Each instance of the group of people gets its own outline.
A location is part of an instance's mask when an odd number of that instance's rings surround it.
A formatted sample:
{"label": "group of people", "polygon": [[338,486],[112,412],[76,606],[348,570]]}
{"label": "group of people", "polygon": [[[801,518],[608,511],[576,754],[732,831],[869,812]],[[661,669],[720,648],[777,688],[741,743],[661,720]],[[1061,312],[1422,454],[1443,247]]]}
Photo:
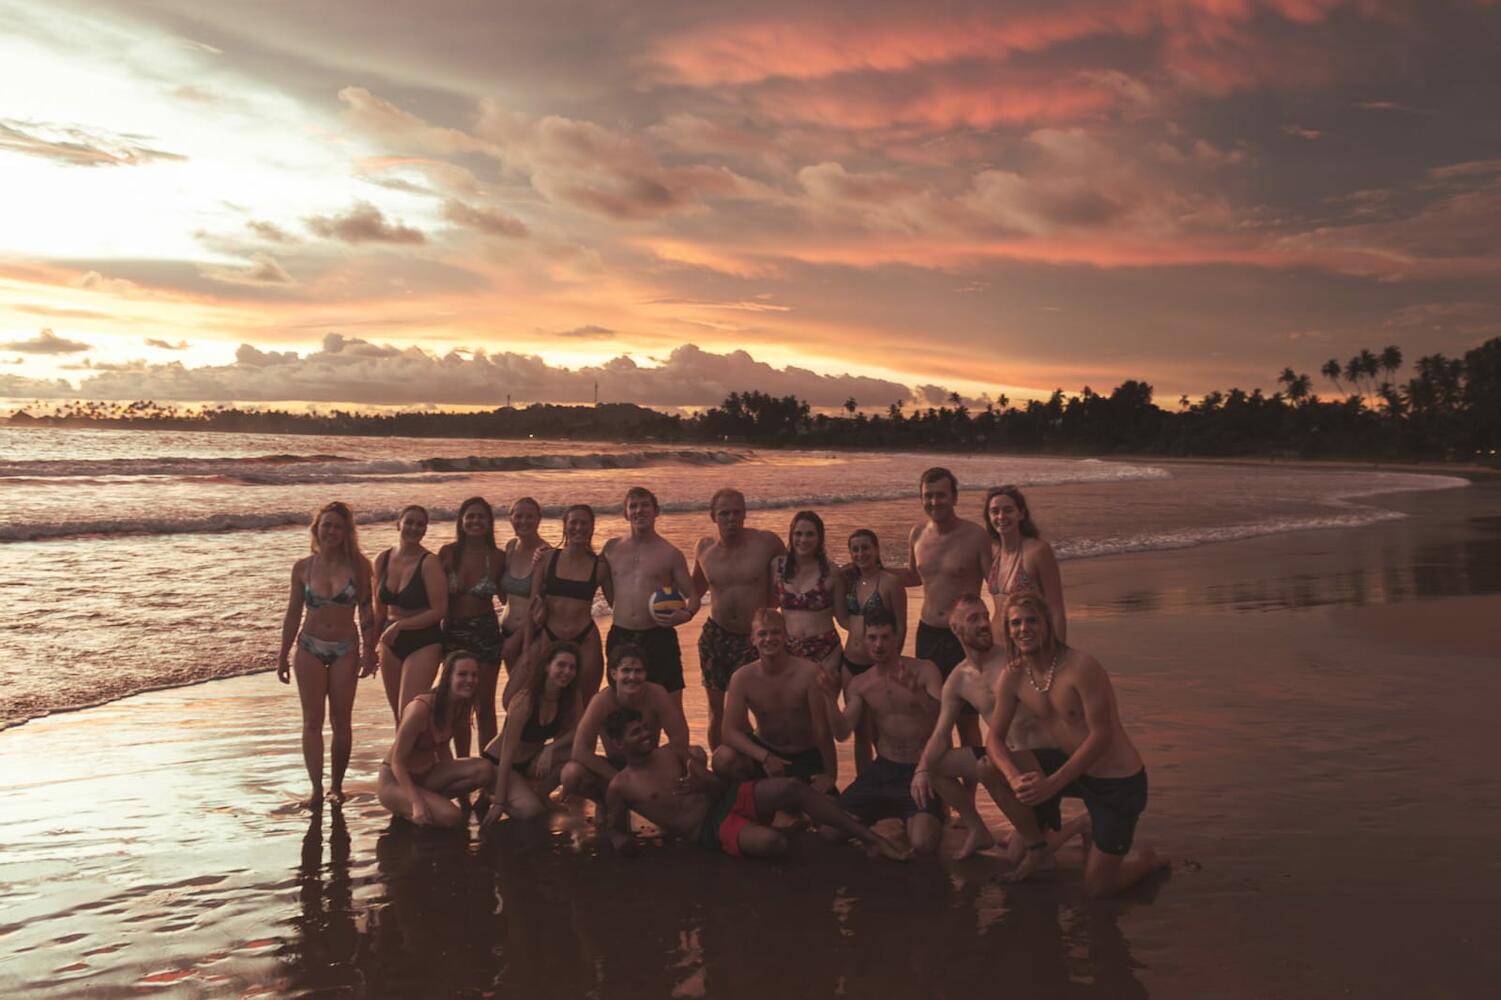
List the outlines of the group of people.
{"label": "group of people", "polygon": [[[510,505],[513,540],[497,546],[491,504],[477,496],[460,505],[454,540],[433,553],[423,546],[428,512],[410,505],[398,517],[399,543],[370,562],[360,553],[353,514],[345,503],[329,503],[313,518],[311,554],[294,565],[278,669],[284,683],[295,674],[303,711],[303,751],[315,803],[343,801],[356,679],[380,671],[397,731],[379,774],[379,800],[395,814],[418,824],[458,828],[472,810],[486,827],[505,815],[524,822],[544,814],[555,789],[594,802],[597,820],[617,850],[633,854],[632,811],[664,830],[733,856],[777,856],[789,847],[777,813],[805,816],[826,835],[895,859],[938,851],[949,807],[966,827],[960,858],[996,845],[974,799],[982,787],[1014,827],[1006,848],[1016,879],[1050,865],[1059,846],[1077,836],[1086,847],[1085,888],[1093,895],[1112,895],[1165,863],[1153,851],[1133,848],[1135,825],[1148,800],[1145,767],[1118,717],[1110,678],[1093,658],[1069,646],[1059,565],[1015,486],[992,487],[985,496],[983,526],[957,515],[958,481],[947,468],[931,468],[918,481],[925,518],[910,531],[906,566],[886,567],[875,532],[855,530],[843,565],[826,553],[824,521],[812,510],[795,513],[786,538],[746,526],[746,498],[734,487],[717,490],[708,504],[715,531],[697,542],[692,560],[655,531],[660,505],[650,490],[633,486],[623,498],[627,532],[594,550],[594,511],[585,504],[567,508],[558,546],[540,538],[541,507],[529,497]],[[697,649],[709,710],[707,750],[692,744],[682,702],[685,679],[677,632],[707,602],[708,611]],[[908,587],[922,588],[914,657],[904,656]],[[857,774],[841,791],[835,742],[851,739]],[[332,721],[332,787],[322,789],[325,715]],[[602,639],[592,611],[597,593],[611,606],[612,626]],[[1082,798],[1086,812],[1064,824],[1058,803],[1064,795]],[[891,839],[872,828],[885,818],[902,821],[906,838]]]}

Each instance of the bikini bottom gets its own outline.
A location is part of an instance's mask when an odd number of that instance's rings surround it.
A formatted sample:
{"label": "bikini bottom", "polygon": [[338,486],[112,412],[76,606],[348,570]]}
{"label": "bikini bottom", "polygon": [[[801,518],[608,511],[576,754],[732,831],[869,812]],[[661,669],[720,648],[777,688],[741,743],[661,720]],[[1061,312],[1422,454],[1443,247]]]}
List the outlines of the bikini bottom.
{"label": "bikini bottom", "polygon": [[322,662],[325,668],[329,668],[339,659],[349,654],[355,647],[355,639],[329,640],[321,639],[303,632],[298,635],[297,647]]}

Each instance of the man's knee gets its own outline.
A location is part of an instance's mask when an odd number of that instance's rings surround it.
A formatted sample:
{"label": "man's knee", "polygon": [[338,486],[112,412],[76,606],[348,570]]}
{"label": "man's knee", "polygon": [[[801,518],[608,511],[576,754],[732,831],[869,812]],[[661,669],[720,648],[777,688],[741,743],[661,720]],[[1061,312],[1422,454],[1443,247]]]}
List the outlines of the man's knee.
{"label": "man's knee", "polygon": [[722,744],[714,750],[711,762],[711,768],[717,774],[727,774],[739,771],[740,755],[730,747]]}
{"label": "man's knee", "polygon": [[561,785],[568,793],[576,795],[585,795],[587,779],[589,770],[575,761],[569,761],[563,765],[561,776]]}
{"label": "man's knee", "polygon": [[737,839],[737,844],[742,854],[748,856],[762,858],[785,856],[789,848],[787,838],[778,831],[770,827],[759,825],[753,825],[742,828]]}
{"label": "man's knee", "polygon": [[942,826],[937,819],[930,814],[922,813],[912,818],[907,825],[908,837],[914,852],[921,855],[935,854],[941,840]]}

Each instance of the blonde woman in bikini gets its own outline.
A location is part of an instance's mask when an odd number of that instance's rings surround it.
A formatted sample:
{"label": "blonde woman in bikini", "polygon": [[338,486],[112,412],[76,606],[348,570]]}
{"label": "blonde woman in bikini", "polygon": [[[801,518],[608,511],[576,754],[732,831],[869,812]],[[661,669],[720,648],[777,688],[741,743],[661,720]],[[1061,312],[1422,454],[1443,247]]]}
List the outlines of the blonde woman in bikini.
{"label": "blonde woman in bikini", "polygon": [[1051,545],[1042,539],[1032,519],[1023,493],[1014,485],[992,487],[986,494],[984,523],[991,540],[992,560],[987,586],[994,600],[992,626],[998,636],[1005,634],[1002,611],[1007,595],[1028,589],[1038,592],[1047,603],[1058,640],[1066,641],[1066,611],[1059,565]]}
{"label": "blonde woman in bikini", "polygon": [[295,674],[302,711],[302,750],[312,792],[302,804],[316,810],[323,799],[324,715],[330,718],[332,734],[332,783],[326,799],[336,805],[344,801],[343,781],[352,749],[352,713],[358,677],[370,676],[376,665],[371,563],[360,550],[354,517],[348,505],[335,501],[320,508],[311,525],[311,554],[294,564],[276,675],[282,683],[289,683]]}

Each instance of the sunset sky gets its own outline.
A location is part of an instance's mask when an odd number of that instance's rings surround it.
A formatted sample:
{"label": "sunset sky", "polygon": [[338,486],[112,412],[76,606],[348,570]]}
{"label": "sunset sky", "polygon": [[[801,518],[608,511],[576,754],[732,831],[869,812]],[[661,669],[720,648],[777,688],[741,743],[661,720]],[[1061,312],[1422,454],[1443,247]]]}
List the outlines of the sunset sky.
{"label": "sunset sky", "polygon": [[0,2],[0,397],[467,404],[602,398],[660,405],[710,405],[735,388],[795,393],[825,407],[852,396],[869,408],[946,393],[1018,399],[1145,378],[1162,403],[1232,385],[1272,388],[1283,365],[1316,375],[1324,360],[1397,343],[1407,356],[1462,353],[1501,331],[1501,4],[1476,0],[1061,0],[977,3],[657,2],[295,1]]}

